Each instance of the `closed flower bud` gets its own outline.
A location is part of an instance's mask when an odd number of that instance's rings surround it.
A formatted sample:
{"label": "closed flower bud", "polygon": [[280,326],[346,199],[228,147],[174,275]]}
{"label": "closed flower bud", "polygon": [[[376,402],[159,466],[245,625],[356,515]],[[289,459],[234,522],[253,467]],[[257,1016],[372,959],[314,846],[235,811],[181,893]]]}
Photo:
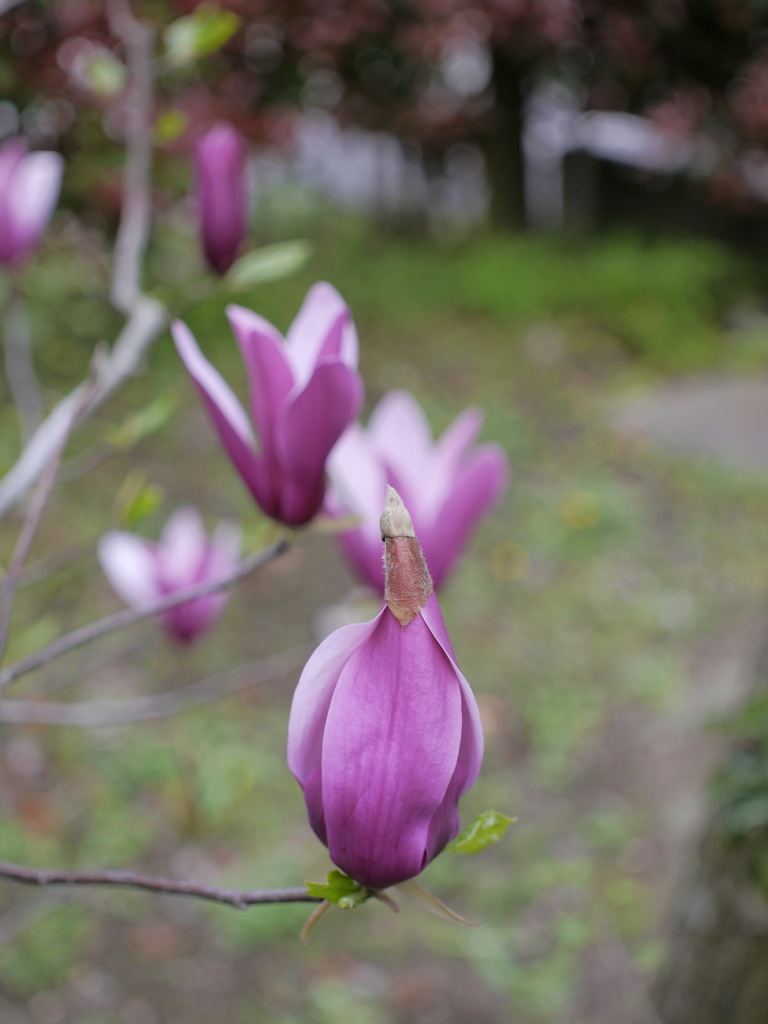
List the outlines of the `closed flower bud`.
{"label": "closed flower bud", "polygon": [[475,781],[482,761],[483,741],[478,710],[471,689],[458,667],[411,520],[397,494],[389,487],[385,514],[381,521],[387,572],[385,605],[370,623],[346,626],[329,636],[311,657],[302,674],[292,704],[288,735],[288,764],[303,789],[311,827],[328,848],[332,862],[362,885],[379,890],[417,876],[458,832],[458,799]]}
{"label": "closed flower bud", "polygon": [[[209,541],[200,516],[195,508],[185,507],[176,511],[169,519],[158,542],[154,543],[124,531],[112,531],[102,537],[98,550],[102,567],[114,589],[127,604],[139,610],[150,608],[164,598],[199,585],[222,581],[234,572],[240,561],[240,532],[229,523],[220,523]],[[160,615],[163,626],[171,638],[182,644],[191,643],[216,623],[228,599],[228,594],[212,593],[181,603]]]}
{"label": "closed flower bud", "polygon": [[196,193],[200,233],[205,258],[211,268],[218,274],[224,274],[234,262],[248,231],[248,193],[246,173],[246,148],[244,138],[228,123],[218,122],[197,140],[194,153],[195,161]]}
{"label": "closed flower bud", "polygon": [[330,285],[321,282],[311,289],[285,340],[271,324],[252,311],[236,306],[228,307],[228,316],[243,357],[250,386],[251,421],[227,383],[205,359],[187,326],[178,321],[173,325],[173,334],[180,356],[198,388],[210,418],[225,449],[257,503],[268,516],[289,526],[302,525],[311,520],[322,506],[326,490],[325,464],[332,447],[357,415],[362,401],[362,383],[357,371],[357,336],[344,301]]}
{"label": "closed flower bud", "polygon": [[420,406],[408,392],[392,391],[381,400],[371,416],[367,430],[356,424],[348,430],[332,453],[328,468],[332,487],[328,505],[330,513],[337,515],[357,514],[361,520],[355,528],[337,535],[346,560],[362,580],[381,592],[385,583],[382,570],[378,519],[388,480],[396,487],[411,514],[435,587],[439,590],[462,555],[481,519],[487,515],[499,500],[508,486],[509,471],[507,456],[497,444],[474,445],[484,419],[476,409],[466,409],[436,441]]}
{"label": "closed flower bud", "polygon": [[0,265],[10,266],[22,264],[32,253],[39,243],[57,200],[63,171],[63,161],[60,155],[52,152],[39,152],[29,153],[25,141],[13,139],[0,146]]}

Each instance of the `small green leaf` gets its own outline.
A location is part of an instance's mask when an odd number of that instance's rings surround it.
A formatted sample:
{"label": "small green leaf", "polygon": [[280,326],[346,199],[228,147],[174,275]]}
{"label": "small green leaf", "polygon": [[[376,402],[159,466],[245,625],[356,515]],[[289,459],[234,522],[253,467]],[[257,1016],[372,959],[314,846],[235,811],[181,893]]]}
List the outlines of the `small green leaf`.
{"label": "small green leaf", "polygon": [[167,56],[171,63],[178,66],[194,61],[215,52],[223,47],[240,28],[241,18],[233,12],[202,4],[191,15],[180,18],[169,25],[163,35]]}
{"label": "small green leaf", "polygon": [[156,485],[149,482],[141,471],[137,470],[128,473],[115,496],[115,504],[119,520],[122,525],[130,529],[136,526],[140,521],[153,513],[161,505],[164,495],[162,489]]}
{"label": "small green leaf", "polygon": [[334,903],[343,909],[351,909],[358,906],[371,897],[369,891],[361,886],[348,876],[336,870],[332,870],[328,875],[326,883],[306,882],[306,893],[311,896],[317,897],[330,903]]}
{"label": "small green leaf", "polygon": [[244,290],[256,285],[280,279],[298,271],[306,263],[312,252],[312,244],[304,239],[285,242],[275,243],[247,253],[235,262],[225,277],[225,283],[231,291]]}
{"label": "small green leaf", "polygon": [[129,449],[142,440],[154,434],[160,430],[169,422],[175,407],[175,402],[167,396],[161,395],[136,412],[132,413],[119,425],[106,433],[105,438],[113,446],[123,449]]}
{"label": "small green leaf", "polygon": [[487,847],[499,841],[516,819],[492,810],[482,813],[450,843],[444,848],[448,851],[457,854],[467,855],[479,853]]}

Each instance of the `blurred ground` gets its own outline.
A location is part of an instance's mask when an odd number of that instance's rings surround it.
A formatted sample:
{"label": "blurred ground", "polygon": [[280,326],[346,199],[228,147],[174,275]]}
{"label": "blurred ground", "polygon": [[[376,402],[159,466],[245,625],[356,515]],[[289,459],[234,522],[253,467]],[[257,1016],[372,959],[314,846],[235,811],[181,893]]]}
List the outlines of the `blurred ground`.
{"label": "blurred ground", "polygon": [[[135,894],[92,892],[77,898],[5,887],[0,890],[0,1017],[4,1024],[202,1024],[216,1018],[240,1024],[476,1024],[657,1024],[645,987],[663,953],[661,924],[679,861],[703,808],[705,782],[724,740],[717,721],[740,700],[761,623],[768,538],[768,480],[762,470],[702,458],[730,432],[728,410],[749,411],[741,391],[731,403],[719,389],[692,431],[678,378],[707,371],[714,386],[754,389],[745,379],[768,355],[768,334],[757,320],[735,329],[727,313],[744,300],[743,277],[719,249],[610,240],[579,252],[539,242],[489,240],[443,249],[335,225],[318,239],[318,258],[306,273],[243,299],[285,328],[310,280],[328,276],[350,302],[360,331],[369,408],[390,387],[406,387],[418,395],[438,431],[470,402],[486,410],[485,438],[503,443],[513,464],[513,488],[440,599],[462,667],[475,688],[486,721],[487,753],[482,779],[462,804],[464,821],[490,806],[519,817],[505,841],[476,858],[441,857],[428,868],[423,882],[482,928],[455,929],[407,905],[396,918],[380,905],[326,916],[305,949],[296,938],[307,908],[262,908],[245,913]],[[239,696],[155,724],[92,730],[3,727],[0,857],[44,865],[128,866],[242,886],[295,884],[324,877],[328,860],[306,825],[303,802],[284,765],[284,735],[296,670]],[[19,593],[14,657],[116,602],[96,569],[92,551],[98,534],[114,525],[132,479],[160,488],[164,502],[135,523],[150,537],[174,505],[192,500],[210,516],[241,516],[253,547],[267,534],[220,453],[166,337],[149,371],[78,440],[75,468],[99,463],[87,486],[69,469],[33,558],[69,558],[56,575]],[[344,600],[352,584],[329,536],[310,530],[285,558],[239,588],[216,635],[190,652],[171,651],[150,624],[59,662],[17,687],[14,695],[96,700],[164,691],[243,661],[313,643],[312,622],[319,610]],[[189,322],[229,380],[242,376],[218,298],[195,307]],[[161,398],[174,410],[154,435],[124,448],[108,440],[131,410]],[[56,307],[60,329],[78,322],[61,278],[50,271],[36,316]],[[62,376],[62,337],[49,336],[40,349],[41,374],[57,387]],[[5,409],[4,452],[12,451],[13,419]],[[69,365],[73,377],[85,357],[85,340]],[[682,454],[673,443],[690,435],[699,443]],[[91,315],[108,329],[108,318],[94,298]],[[764,419],[741,434],[753,446]]]}

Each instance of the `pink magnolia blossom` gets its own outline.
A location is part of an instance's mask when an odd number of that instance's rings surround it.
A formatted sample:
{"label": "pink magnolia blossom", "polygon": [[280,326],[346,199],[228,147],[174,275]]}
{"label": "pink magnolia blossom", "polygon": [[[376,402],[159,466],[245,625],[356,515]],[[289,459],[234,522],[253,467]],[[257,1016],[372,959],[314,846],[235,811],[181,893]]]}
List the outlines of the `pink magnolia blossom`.
{"label": "pink magnolia blossom", "polygon": [[[140,610],[150,608],[165,597],[198,585],[220,581],[231,575],[240,563],[240,531],[230,523],[219,523],[210,541],[206,535],[200,514],[193,507],[181,507],[169,518],[157,544],[124,531],[111,531],[101,538],[98,548],[99,559],[106,575],[118,595],[130,606]],[[191,643],[216,623],[230,595],[223,593],[214,593],[190,600],[164,612],[160,617],[163,626],[172,638],[182,644]]]}
{"label": "pink magnolia blossom", "polygon": [[234,262],[248,230],[248,193],[246,175],[246,148],[244,138],[227,122],[218,122],[197,140],[195,149],[196,191],[200,233],[205,257],[212,270],[223,275]]}
{"label": "pink magnolia blossom", "polygon": [[481,412],[467,408],[435,442],[428,421],[416,400],[406,391],[394,391],[384,396],[371,416],[367,430],[353,424],[334,450],[328,465],[332,488],[328,510],[337,515],[352,513],[362,518],[358,526],[337,536],[349,564],[362,580],[381,592],[384,585],[378,520],[388,481],[398,490],[411,514],[435,587],[440,589],[464,551],[478,523],[495,506],[508,486],[509,471],[507,456],[496,444],[473,445],[484,422]]}
{"label": "pink magnolia blossom", "polygon": [[412,524],[397,494],[390,487],[381,526],[386,548],[387,587],[384,607],[372,622],[346,626],[331,634],[310,658],[298,683],[291,710],[288,735],[288,765],[304,790],[310,824],[338,867],[364,886],[379,890],[417,876],[459,831],[457,800],[476,780],[482,759],[483,741],[478,711],[472,691],[458,667]]}
{"label": "pink magnolia blossom", "polygon": [[63,171],[63,159],[59,154],[52,152],[29,152],[26,143],[20,139],[12,139],[0,146],[0,265],[19,265],[27,259],[39,243],[57,200]]}
{"label": "pink magnolia blossom", "polygon": [[269,516],[287,525],[301,525],[312,519],[322,506],[326,490],[325,467],[329,452],[358,413],[362,400],[362,382],[356,370],[358,345],[357,336],[346,305],[332,286],[320,282],[310,290],[285,339],[270,323],[252,311],[231,305],[226,312],[240,348],[249,380],[252,423],[228,385],[204,357],[187,326],[177,320],[172,330],[179,354],[199,390],[208,413],[226,451],[260,507]]}

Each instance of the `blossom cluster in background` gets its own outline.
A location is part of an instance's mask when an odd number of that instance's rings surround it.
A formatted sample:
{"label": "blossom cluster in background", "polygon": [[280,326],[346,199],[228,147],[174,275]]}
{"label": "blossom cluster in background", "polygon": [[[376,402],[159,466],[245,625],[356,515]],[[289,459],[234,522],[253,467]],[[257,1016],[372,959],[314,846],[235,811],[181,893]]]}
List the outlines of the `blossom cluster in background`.
{"label": "blossom cluster in background", "polygon": [[[171,327],[175,344],[225,452],[264,515],[288,527],[305,526],[320,513],[357,521],[338,536],[344,555],[361,580],[385,596],[381,611],[371,622],[348,626],[327,637],[308,662],[296,689],[289,724],[288,763],[303,790],[311,826],[328,849],[334,863],[363,886],[377,891],[413,878],[458,834],[458,799],[475,781],[482,761],[483,739],[475,698],[457,664],[433,588],[445,583],[479,522],[499,500],[508,483],[508,461],[498,445],[476,443],[484,419],[476,409],[463,412],[436,441],[417,399],[403,391],[390,392],[374,409],[366,429],[357,422],[363,401],[363,383],[358,370],[358,336],[347,304],[328,282],[312,286],[286,336],[254,311],[232,304],[226,314],[242,357],[249,390],[248,411],[205,355],[186,324],[177,319]],[[169,517],[157,543],[117,529],[103,535],[97,550],[103,570],[117,594],[139,613],[155,613],[170,639],[188,645],[214,627],[228,599],[221,589],[162,608],[163,602],[201,585],[222,586],[241,566],[240,529],[221,522],[209,539],[199,511],[183,506]],[[232,126],[219,122],[197,139],[193,154],[199,235],[205,259],[214,273],[225,274],[239,255],[249,229],[245,141]],[[21,264],[37,246],[58,195],[64,162],[54,153],[28,153],[25,142],[14,139],[0,147],[0,264]]]}

